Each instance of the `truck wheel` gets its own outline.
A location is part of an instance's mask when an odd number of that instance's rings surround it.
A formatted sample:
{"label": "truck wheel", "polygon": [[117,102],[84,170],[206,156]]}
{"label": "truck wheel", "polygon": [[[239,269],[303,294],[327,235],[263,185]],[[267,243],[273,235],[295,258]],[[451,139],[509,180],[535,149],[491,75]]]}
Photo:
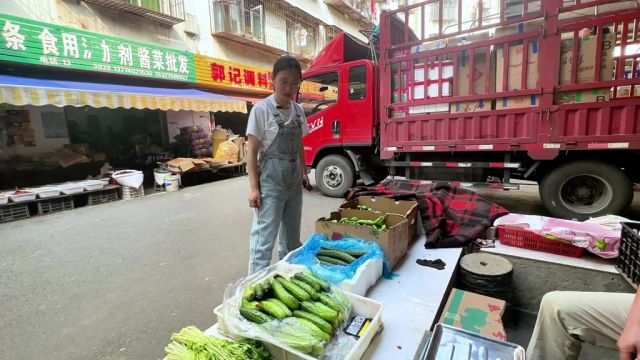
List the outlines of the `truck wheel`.
{"label": "truck wheel", "polygon": [[576,161],[558,167],[545,176],[540,186],[540,193],[543,204],[552,215],[556,217],[582,220],[608,214],[618,214],[630,206],[633,196],[632,183],[625,173],[615,166],[596,161]]}
{"label": "truck wheel", "polygon": [[354,169],[352,164],[344,156],[336,155],[329,155],[320,160],[316,169],[316,184],[324,195],[332,197],[343,197],[346,192],[354,185]]}

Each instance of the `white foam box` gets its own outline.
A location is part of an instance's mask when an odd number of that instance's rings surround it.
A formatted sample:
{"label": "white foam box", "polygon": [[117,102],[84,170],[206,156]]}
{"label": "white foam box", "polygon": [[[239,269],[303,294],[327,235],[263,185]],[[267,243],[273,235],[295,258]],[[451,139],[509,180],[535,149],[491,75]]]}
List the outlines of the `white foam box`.
{"label": "white foam box", "polygon": [[[382,303],[357,295],[348,292],[344,292],[345,296],[351,301],[352,309],[351,316],[358,315],[372,319],[370,326],[366,329],[364,334],[358,339],[354,346],[346,355],[343,360],[357,360],[361,358],[377,333],[382,330],[382,312],[384,307]],[[318,360],[318,358],[295,349],[285,344],[276,344],[261,340],[265,345],[275,360]],[[281,261],[276,264],[269,267],[274,270],[267,272],[264,277],[274,276],[276,273],[288,276],[307,268],[297,265],[292,265]],[[233,334],[229,329],[226,324],[222,308],[224,304],[217,306],[214,310],[218,320],[218,331],[223,335],[238,340],[244,337]]]}
{"label": "white foam box", "polygon": [[[364,296],[369,288],[373,286],[383,274],[383,259],[379,258],[377,259],[369,259],[359,266],[354,275],[351,279],[346,279],[339,283],[337,286],[343,291],[362,296]],[[299,248],[286,255],[283,261],[287,261],[289,257],[298,252],[302,248]]]}

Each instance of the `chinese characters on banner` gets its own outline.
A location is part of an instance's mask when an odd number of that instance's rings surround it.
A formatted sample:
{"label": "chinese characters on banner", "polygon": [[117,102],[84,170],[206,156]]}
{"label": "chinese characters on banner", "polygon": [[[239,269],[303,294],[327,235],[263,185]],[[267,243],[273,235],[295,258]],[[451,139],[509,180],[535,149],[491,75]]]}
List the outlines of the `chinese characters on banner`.
{"label": "chinese characters on banner", "polygon": [[137,42],[46,23],[24,19],[0,13],[0,28],[2,32],[0,39],[0,60],[37,65],[42,65],[125,75],[137,76],[184,82],[195,82],[194,54],[186,52]]}
{"label": "chinese characters on banner", "polygon": [[239,88],[264,91],[265,93],[272,90],[272,74],[269,70],[257,68],[230,62],[224,60],[211,58],[200,55],[195,55],[196,69],[196,82],[219,87]]}
{"label": "chinese characters on banner", "polygon": [[[196,70],[196,83],[221,88],[254,90],[262,92],[266,94],[272,92],[272,72],[266,69],[244,65],[196,54],[195,56]],[[327,94],[319,91],[319,85],[304,80],[300,87],[300,93],[307,97],[322,99],[327,98]]]}

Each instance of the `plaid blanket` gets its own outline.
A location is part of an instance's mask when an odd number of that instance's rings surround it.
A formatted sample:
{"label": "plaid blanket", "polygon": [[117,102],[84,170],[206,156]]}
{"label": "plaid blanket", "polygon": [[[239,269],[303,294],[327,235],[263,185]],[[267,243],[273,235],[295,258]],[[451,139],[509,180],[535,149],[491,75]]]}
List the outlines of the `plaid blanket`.
{"label": "plaid blanket", "polygon": [[498,218],[507,214],[507,210],[496,204],[488,201],[471,190],[452,186],[447,183],[425,183],[420,181],[387,179],[379,185],[371,187],[358,187],[351,189],[345,197],[350,200],[360,196],[386,196],[397,200],[410,199],[417,200],[422,221],[427,237],[425,247],[457,247],[464,246],[480,237],[489,226]]}

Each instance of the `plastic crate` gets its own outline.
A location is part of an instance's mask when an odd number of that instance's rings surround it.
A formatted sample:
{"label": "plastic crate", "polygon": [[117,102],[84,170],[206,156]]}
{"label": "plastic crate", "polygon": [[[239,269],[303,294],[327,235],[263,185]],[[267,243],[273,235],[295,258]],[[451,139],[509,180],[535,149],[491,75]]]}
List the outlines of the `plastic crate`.
{"label": "plastic crate", "polygon": [[30,217],[29,209],[27,204],[20,204],[16,205],[9,205],[0,207],[0,223],[23,219]]}
{"label": "plastic crate", "polygon": [[119,200],[118,193],[114,189],[110,191],[104,191],[102,192],[89,194],[88,199],[88,204],[89,206],[102,204],[110,202]]}
{"label": "plastic crate", "polygon": [[617,268],[631,283],[637,286],[640,282],[640,236],[638,233],[640,230],[640,224],[636,223],[622,223],[622,228],[621,235]]}
{"label": "plastic crate", "polygon": [[502,226],[498,226],[497,229],[498,238],[503,245],[517,247],[521,248],[577,258],[583,255],[585,249],[560,241],[547,239],[543,236],[525,229],[513,227]]}
{"label": "plastic crate", "polygon": [[62,199],[57,199],[42,201],[38,202],[38,214],[41,215],[50,214],[74,209],[74,202],[72,198],[60,198]]}
{"label": "plastic crate", "polygon": [[138,187],[140,188],[135,188],[126,186],[122,186],[119,191],[121,196],[120,196],[122,200],[129,200],[137,198],[143,197],[145,196],[144,191],[144,187],[142,186]]}

